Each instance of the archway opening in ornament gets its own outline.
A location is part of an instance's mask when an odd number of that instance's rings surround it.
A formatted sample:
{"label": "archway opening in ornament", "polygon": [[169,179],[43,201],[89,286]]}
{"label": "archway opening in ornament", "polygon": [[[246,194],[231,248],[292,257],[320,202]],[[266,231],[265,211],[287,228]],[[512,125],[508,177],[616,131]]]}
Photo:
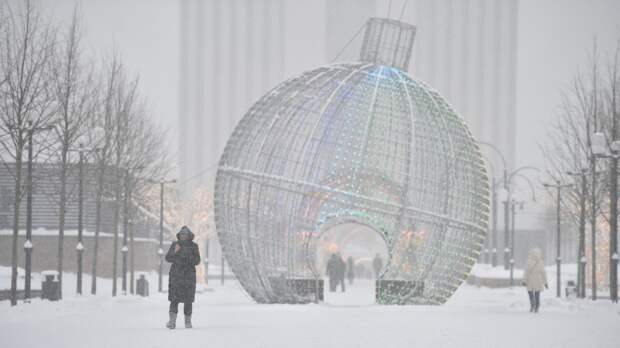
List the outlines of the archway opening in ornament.
{"label": "archway opening in ornament", "polygon": [[[314,267],[319,278],[324,279],[324,303],[332,305],[349,306],[370,305],[375,303],[375,281],[383,275],[389,263],[390,255],[388,247],[382,234],[373,227],[366,224],[355,222],[342,222],[323,229],[316,240],[315,247]],[[335,278],[333,273],[339,273],[341,278]],[[334,259],[330,262],[332,255],[340,260]]]}

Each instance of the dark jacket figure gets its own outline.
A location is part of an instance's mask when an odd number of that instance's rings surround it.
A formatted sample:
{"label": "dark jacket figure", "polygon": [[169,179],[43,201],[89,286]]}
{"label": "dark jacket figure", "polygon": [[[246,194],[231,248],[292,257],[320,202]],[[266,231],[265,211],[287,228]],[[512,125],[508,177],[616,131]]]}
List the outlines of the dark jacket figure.
{"label": "dark jacket figure", "polygon": [[341,284],[341,291],[345,293],[345,277],[347,266],[341,255],[338,252],[337,257],[338,262],[337,264],[338,282],[336,282]]}
{"label": "dark jacket figure", "polygon": [[326,273],[329,278],[329,282],[330,292],[334,292],[339,284],[341,284],[343,293],[345,290],[344,279],[345,275],[346,265],[340,256],[336,254],[332,254],[327,264]]}
{"label": "dark jacket figure", "polygon": [[200,262],[200,257],[198,245],[193,242],[194,234],[185,226],[183,226],[177,236],[178,241],[172,243],[165,257],[166,261],[172,263],[169,274],[168,291],[168,298],[170,302],[170,320],[167,326],[169,328],[174,329],[176,325],[176,318],[178,311],[178,303],[184,303],[185,324],[186,328],[191,328],[192,303],[194,302],[196,287],[196,272],[195,268]]}
{"label": "dark jacket figure", "polygon": [[353,259],[350,255],[347,260],[347,279],[349,280],[349,284],[353,285],[353,281],[355,277],[355,264]]}
{"label": "dark jacket figure", "polygon": [[334,292],[336,290],[337,284],[339,281],[339,258],[333,253],[327,263],[326,272],[327,277],[328,275],[329,281],[329,286],[330,292]]}
{"label": "dark jacket figure", "polygon": [[377,253],[373,260],[373,264],[372,262],[374,273],[375,271],[375,278],[379,278],[380,273],[383,267],[383,261],[379,253]]}

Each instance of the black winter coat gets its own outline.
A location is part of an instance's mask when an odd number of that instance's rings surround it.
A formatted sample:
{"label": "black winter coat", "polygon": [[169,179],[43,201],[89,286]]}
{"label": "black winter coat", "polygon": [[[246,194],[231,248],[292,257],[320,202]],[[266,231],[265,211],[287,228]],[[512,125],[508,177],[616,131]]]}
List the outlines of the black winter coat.
{"label": "black winter coat", "polygon": [[[168,293],[168,297],[169,301],[174,301],[184,303],[190,303],[194,302],[196,286],[196,266],[201,262],[198,245],[190,240],[180,240],[171,244],[170,248],[165,257],[166,261],[172,263],[169,274]],[[182,248],[175,254],[175,247],[178,243]]]}

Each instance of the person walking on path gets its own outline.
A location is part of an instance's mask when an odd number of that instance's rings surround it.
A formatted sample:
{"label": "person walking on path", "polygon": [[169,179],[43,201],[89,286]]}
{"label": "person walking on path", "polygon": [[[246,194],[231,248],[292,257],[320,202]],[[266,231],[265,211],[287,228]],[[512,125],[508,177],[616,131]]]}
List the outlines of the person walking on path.
{"label": "person walking on path", "polygon": [[540,293],[544,288],[548,288],[546,273],[544,267],[544,262],[541,250],[537,248],[532,248],[529,253],[523,277],[523,284],[527,289],[530,302],[530,312],[538,312],[540,305]]}
{"label": "person walking on path", "polygon": [[194,235],[187,226],[183,226],[177,234],[178,241],[172,243],[165,257],[166,262],[172,263],[169,274],[168,293],[168,300],[170,301],[169,314],[169,321],[166,326],[170,329],[175,329],[179,303],[184,303],[185,328],[192,328],[191,318],[192,314],[192,305],[194,301],[196,288],[196,265],[200,264],[200,257],[198,245],[193,242]]}
{"label": "person walking on path", "polygon": [[339,260],[336,254],[332,254],[330,258],[327,263],[326,272],[327,277],[328,275],[329,281],[329,286],[330,292],[335,292],[336,290],[337,284],[339,280],[338,267],[339,269]]}
{"label": "person walking on path", "polygon": [[381,271],[383,267],[383,261],[379,253],[377,253],[374,258],[372,263],[373,269],[375,273],[375,278],[378,279]]}
{"label": "person walking on path", "polygon": [[341,254],[339,252],[337,255],[338,262],[337,267],[338,281],[341,285],[341,290],[344,294],[345,290],[345,280],[346,270],[347,266]]}
{"label": "person walking on path", "polygon": [[349,281],[349,284],[352,285],[355,277],[355,264],[353,258],[354,257],[349,256],[347,260],[347,277]]}

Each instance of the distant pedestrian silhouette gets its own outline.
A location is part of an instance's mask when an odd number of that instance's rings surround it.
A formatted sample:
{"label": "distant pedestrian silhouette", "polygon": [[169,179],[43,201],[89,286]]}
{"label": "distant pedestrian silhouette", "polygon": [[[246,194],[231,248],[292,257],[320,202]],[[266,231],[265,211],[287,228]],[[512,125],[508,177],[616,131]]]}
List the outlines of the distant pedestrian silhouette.
{"label": "distant pedestrian silhouette", "polygon": [[353,259],[353,257],[349,256],[347,260],[347,270],[346,275],[350,285],[352,285],[355,277],[355,263]]}
{"label": "distant pedestrian silhouette", "polygon": [[383,267],[383,261],[379,253],[377,253],[374,258],[372,263],[374,272],[375,274],[375,278],[378,279],[381,271]]}

